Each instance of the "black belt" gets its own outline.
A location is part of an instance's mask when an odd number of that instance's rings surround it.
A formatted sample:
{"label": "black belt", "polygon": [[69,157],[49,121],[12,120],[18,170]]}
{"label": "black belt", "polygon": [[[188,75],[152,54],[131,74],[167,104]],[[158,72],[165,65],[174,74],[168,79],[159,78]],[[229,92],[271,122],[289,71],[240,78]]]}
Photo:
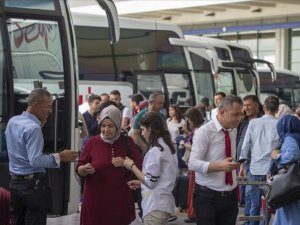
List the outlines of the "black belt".
{"label": "black belt", "polygon": [[196,190],[200,190],[204,192],[210,193],[223,197],[230,196],[234,194],[236,194],[236,188],[232,189],[234,190],[228,191],[218,191],[208,188],[208,187],[197,184],[196,185],[195,191]]}
{"label": "black belt", "polygon": [[30,174],[24,175],[11,175],[11,179],[14,180],[27,180],[35,178],[45,178],[46,174],[44,173],[39,172],[39,173]]}

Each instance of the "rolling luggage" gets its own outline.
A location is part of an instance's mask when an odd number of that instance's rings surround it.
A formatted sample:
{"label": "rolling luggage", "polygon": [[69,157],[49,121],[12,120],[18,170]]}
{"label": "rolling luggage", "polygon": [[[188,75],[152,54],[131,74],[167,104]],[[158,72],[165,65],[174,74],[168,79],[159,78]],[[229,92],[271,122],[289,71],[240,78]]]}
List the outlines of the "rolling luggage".
{"label": "rolling luggage", "polygon": [[181,208],[181,210],[186,210],[188,205],[188,192],[189,180],[189,176],[184,174],[183,174],[179,176],[175,187],[173,191],[174,199],[175,197],[175,202],[176,206]]}

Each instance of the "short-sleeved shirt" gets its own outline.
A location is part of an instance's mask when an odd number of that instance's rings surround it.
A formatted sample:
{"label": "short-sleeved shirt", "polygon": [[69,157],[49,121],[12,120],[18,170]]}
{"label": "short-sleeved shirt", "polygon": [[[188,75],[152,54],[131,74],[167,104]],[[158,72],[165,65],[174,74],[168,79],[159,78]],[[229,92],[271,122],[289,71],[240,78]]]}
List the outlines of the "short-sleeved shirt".
{"label": "short-sleeved shirt", "polygon": [[[132,129],[140,129],[140,122],[141,118],[145,113],[149,111],[148,108],[146,108],[144,109],[137,114],[134,121]],[[166,120],[165,116],[161,113],[159,113],[163,120],[165,122]],[[167,128],[167,126],[165,123],[166,128]]]}
{"label": "short-sleeved shirt", "polygon": [[148,112],[148,109],[146,108],[144,109],[137,114],[135,118],[134,123],[132,128],[135,129],[140,129],[140,121],[142,116],[147,112]]}

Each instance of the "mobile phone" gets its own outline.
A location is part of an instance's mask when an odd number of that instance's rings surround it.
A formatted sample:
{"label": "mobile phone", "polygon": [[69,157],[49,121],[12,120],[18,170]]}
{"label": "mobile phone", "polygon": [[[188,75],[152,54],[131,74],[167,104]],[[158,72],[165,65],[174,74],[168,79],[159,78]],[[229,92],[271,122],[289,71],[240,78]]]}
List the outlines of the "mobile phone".
{"label": "mobile phone", "polygon": [[238,160],[234,160],[239,163],[244,163],[247,159],[240,159]]}

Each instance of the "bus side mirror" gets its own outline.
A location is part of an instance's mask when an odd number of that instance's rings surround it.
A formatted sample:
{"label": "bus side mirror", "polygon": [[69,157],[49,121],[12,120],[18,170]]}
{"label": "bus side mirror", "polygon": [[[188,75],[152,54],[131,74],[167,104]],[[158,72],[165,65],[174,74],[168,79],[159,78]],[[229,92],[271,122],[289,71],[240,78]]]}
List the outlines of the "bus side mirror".
{"label": "bus side mirror", "polygon": [[111,0],[97,0],[98,3],[103,9],[106,13],[108,21],[110,33],[111,40],[111,44],[114,44],[118,42],[120,38],[120,31],[118,15],[116,7],[113,1]]}
{"label": "bus side mirror", "polygon": [[205,50],[208,55],[210,59],[211,69],[212,74],[214,75],[218,73],[218,56],[216,52],[212,50],[208,49]]}

